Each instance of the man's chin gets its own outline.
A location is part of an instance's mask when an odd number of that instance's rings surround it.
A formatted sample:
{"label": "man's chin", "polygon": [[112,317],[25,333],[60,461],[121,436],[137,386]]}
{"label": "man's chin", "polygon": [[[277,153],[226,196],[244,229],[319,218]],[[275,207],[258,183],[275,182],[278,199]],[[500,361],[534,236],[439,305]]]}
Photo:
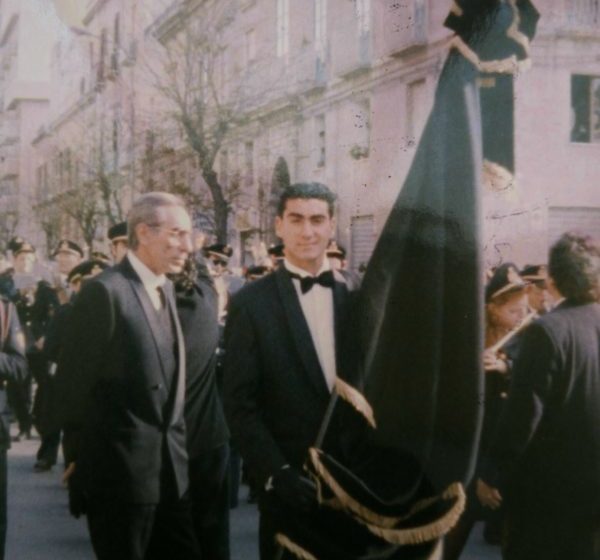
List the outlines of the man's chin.
{"label": "man's chin", "polygon": [[183,269],[185,264],[185,262],[176,262],[174,263],[170,263],[169,268],[169,273],[176,274],[180,273]]}

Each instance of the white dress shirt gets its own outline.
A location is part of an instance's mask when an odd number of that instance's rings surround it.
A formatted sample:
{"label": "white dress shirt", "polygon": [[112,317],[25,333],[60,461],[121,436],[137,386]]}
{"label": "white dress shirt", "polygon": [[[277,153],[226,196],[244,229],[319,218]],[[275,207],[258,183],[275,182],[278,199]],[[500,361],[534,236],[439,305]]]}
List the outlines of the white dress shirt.
{"label": "white dress shirt", "polygon": [[129,250],[127,256],[134,270],[139,276],[150,299],[154,307],[157,311],[161,309],[162,305],[160,295],[157,288],[164,286],[167,280],[165,274],[157,275],[153,272],[137,257],[133,251]]}
{"label": "white dress shirt", "polygon": [[[308,325],[313,343],[328,387],[332,390],[337,375],[336,370],[335,343],[333,289],[316,284],[307,292],[303,294],[300,287],[300,280],[292,279],[303,313]],[[311,276],[307,271],[295,266],[286,259],[284,261],[287,270],[302,277]],[[325,258],[322,266],[316,276],[330,269],[329,261]]]}

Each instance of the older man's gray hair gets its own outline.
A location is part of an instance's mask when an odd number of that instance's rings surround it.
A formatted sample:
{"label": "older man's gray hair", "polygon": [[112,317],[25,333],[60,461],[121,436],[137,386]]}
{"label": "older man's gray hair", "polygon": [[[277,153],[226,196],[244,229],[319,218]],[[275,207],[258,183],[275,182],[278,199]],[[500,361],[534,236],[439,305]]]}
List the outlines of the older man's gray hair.
{"label": "older man's gray hair", "polygon": [[180,207],[187,211],[185,203],[180,197],[166,192],[150,192],[142,195],[135,200],[128,214],[127,225],[129,247],[134,250],[138,247],[139,243],[136,233],[136,226],[140,224],[146,224],[152,226],[157,226],[159,225],[157,208],[162,207]]}

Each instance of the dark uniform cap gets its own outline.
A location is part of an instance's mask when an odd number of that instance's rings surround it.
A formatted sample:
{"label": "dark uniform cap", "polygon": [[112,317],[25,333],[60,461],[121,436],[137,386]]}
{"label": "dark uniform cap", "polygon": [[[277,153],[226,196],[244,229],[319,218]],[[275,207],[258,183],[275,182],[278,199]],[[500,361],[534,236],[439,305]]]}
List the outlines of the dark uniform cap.
{"label": "dark uniform cap", "polygon": [[347,254],[346,250],[343,246],[339,245],[334,241],[331,241],[327,249],[326,254],[327,257],[345,259]]}
{"label": "dark uniform cap", "polygon": [[58,253],[62,252],[66,252],[79,255],[82,259],[84,257],[84,253],[80,246],[76,243],[70,240],[63,239],[59,241],[59,242],[56,248],[52,254],[52,257],[55,257]]}
{"label": "dark uniform cap", "polygon": [[127,241],[128,239],[127,226],[127,222],[120,222],[110,227],[107,234],[110,241],[113,243],[120,241]]}
{"label": "dark uniform cap", "polygon": [[70,283],[76,282],[96,275],[108,268],[108,264],[100,260],[93,259],[91,260],[87,260],[74,267],[68,275],[67,280]]}
{"label": "dark uniform cap", "polygon": [[523,280],[531,282],[537,282],[546,281],[548,277],[546,265],[527,265],[521,270],[520,274]]}
{"label": "dark uniform cap", "polygon": [[15,256],[20,253],[26,252],[35,253],[35,248],[28,242],[21,237],[17,236],[11,239],[8,244],[8,249],[12,252],[13,256]]}
{"label": "dark uniform cap", "polygon": [[485,301],[489,302],[501,295],[513,291],[517,291],[524,288],[528,283],[523,280],[519,274],[517,267],[512,263],[505,263],[496,268],[485,289]]}
{"label": "dark uniform cap", "polygon": [[271,245],[268,250],[268,254],[274,257],[279,258],[284,258],[284,245],[282,244],[278,244],[276,245]]}
{"label": "dark uniform cap", "polygon": [[110,264],[111,260],[109,256],[104,253],[100,251],[93,251],[90,256],[92,260],[95,260],[105,262],[106,264]]}
{"label": "dark uniform cap", "polygon": [[245,274],[246,278],[256,279],[265,275],[271,271],[268,267],[261,265],[254,265],[256,266],[251,266],[247,269]]}
{"label": "dark uniform cap", "polygon": [[228,245],[219,243],[208,246],[204,248],[204,253],[206,257],[214,256],[226,262],[228,261],[233,254],[233,249]]}

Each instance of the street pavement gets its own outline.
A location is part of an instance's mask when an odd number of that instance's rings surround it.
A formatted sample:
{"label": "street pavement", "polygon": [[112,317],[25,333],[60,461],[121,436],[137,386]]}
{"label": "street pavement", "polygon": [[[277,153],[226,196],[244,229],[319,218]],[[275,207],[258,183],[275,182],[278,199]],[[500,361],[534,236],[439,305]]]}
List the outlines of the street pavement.
{"label": "street pavement", "polygon": [[[56,467],[48,473],[34,473],[33,466],[39,442],[37,438],[32,440],[15,443],[9,451],[8,533],[6,555],[6,560],[93,560],[94,556],[90,545],[84,517],[77,520],[70,516],[67,506],[67,492],[60,482],[62,467]],[[241,487],[239,506],[231,511],[231,560],[258,560],[257,543],[257,524],[258,518],[255,505],[246,503],[247,487]],[[473,535],[463,556],[463,560],[499,560],[500,556],[497,548],[484,544],[479,526]]]}

